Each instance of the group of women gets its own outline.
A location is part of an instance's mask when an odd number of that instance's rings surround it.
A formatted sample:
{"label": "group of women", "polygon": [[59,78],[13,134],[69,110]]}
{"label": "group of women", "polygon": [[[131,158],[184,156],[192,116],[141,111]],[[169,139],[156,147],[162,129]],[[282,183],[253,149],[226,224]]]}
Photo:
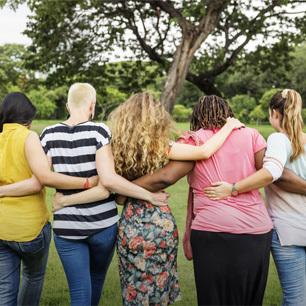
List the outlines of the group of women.
{"label": "group of women", "polygon": [[[175,142],[171,141],[174,122],[161,104],[148,93],[135,94],[113,111],[109,118],[110,130],[105,124],[93,122],[95,110],[96,94],[94,88],[86,83],[76,83],[69,88],[67,107],[70,116],[66,121],[46,128],[39,137],[29,129],[35,116],[35,108],[26,96],[20,93],[11,93],[3,99],[0,109],[0,305],[39,305],[51,236],[48,211],[44,199],[44,185],[58,188],[53,203],[53,228],[55,245],[68,281],[71,305],[98,305],[106,273],[117,244],[123,305],[168,305],[181,298],[177,270],[178,230],[168,202],[168,196],[163,190],[188,173],[189,192],[185,234],[183,241],[185,254],[188,259],[193,259],[198,305],[261,305],[267,281],[271,245],[283,292],[283,305],[306,305],[305,289],[306,285],[306,236],[305,232],[306,210],[304,206],[306,169],[305,137],[301,115],[302,99],[296,91],[286,89],[274,95],[269,105],[270,122],[277,132],[269,136],[267,143],[255,129],[247,128],[234,117],[229,105],[224,99],[216,96],[202,96],[193,109],[190,131],[185,133]],[[257,189],[266,185],[267,209]],[[125,206],[119,220],[115,201]]]}

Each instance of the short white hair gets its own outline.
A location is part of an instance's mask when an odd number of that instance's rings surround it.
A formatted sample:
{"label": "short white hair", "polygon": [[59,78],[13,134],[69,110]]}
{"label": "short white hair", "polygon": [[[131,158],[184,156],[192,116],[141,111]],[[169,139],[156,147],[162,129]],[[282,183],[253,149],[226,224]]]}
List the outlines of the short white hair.
{"label": "short white hair", "polygon": [[72,106],[79,107],[80,107],[93,102],[95,103],[96,101],[96,91],[93,86],[88,83],[75,83],[69,88],[68,95],[68,104]]}

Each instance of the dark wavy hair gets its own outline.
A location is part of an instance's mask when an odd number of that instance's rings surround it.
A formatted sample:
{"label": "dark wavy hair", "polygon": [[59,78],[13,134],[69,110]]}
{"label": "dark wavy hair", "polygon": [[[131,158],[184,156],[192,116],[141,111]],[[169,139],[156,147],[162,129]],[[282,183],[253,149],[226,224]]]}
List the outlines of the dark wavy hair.
{"label": "dark wavy hair", "polygon": [[234,114],[227,101],[224,99],[215,95],[204,96],[200,97],[197,103],[194,107],[191,119],[190,128],[192,131],[196,131],[202,128],[205,129],[210,129],[221,128],[225,124],[228,117],[234,117]]}
{"label": "dark wavy hair", "polygon": [[2,132],[4,123],[16,123],[24,125],[30,124],[35,117],[36,113],[36,108],[32,103],[27,96],[22,93],[18,92],[14,92],[6,95],[0,105],[0,132]]}

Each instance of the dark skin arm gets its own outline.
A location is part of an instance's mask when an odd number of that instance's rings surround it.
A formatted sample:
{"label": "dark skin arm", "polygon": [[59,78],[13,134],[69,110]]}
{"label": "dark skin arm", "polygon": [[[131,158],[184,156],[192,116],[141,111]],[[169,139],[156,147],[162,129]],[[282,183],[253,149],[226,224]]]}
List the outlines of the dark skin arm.
{"label": "dark skin arm", "polygon": [[[276,181],[273,183],[277,186],[283,190],[291,193],[295,193],[305,195],[306,193],[306,180],[303,179],[290,170],[285,168],[283,172],[281,177]],[[261,154],[256,154],[255,157],[255,162],[256,170],[258,170],[262,168],[263,164],[264,150],[259,152]]]}
{"label": "dark skin arm", "polygon": [[144,176],[137,178],[132,182],[152,192],[155,192],[166,188],[175,183],[180,179],[186,175],[192,170],[194,166],[194,162],[180,161],[170,161],[166,166],[160,169],[152,174],[148,174]]}
{"label": "dark skin arm", "polygon": [[297,175],[292,171],[288,169],[284,169],[284,170],[281,177],[275,182],[273,183],[283,190],[291,193],[295,193],[305,195],[306,193],[306,180],[303,179]]}

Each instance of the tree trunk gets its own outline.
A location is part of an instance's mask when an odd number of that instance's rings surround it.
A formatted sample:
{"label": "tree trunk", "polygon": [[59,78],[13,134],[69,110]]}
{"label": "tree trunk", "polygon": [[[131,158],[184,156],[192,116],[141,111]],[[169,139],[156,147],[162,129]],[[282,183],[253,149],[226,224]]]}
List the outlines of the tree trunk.
{"label": "tree trunk", "polygon": [[[227,4],[228,0],[213,0],[207,1],[206,14],[199,22],[200,23],[196,26],[185,20],[183,18],[180,14],[176,14],[173,16],[180,20],[180,25],[182,28],[182,40],[175,53],[173,61],[168,72],[167,78],[163,92],[160,99],[167,109],[171,114],[175,103],[175,99],[186,78],[190,64],[195,53],[213,30],[216,26],[223,8]],[[209,88],[206,81],[205,89],[211,89],[204,92],[209,93],[213,91],[219,93],[212,83],[211,83]],[[174,7],[168,7],[167,6],[168,12],[173,15]],[[203,80],[197,80],[197,86],[204,85]]]}
{"label": "tree trunk", "polygon": [[187,74],[188,70],[193,55],[194,54],[190,55],[190,51],[192,47],[192,36],[182,39],[181,45],[177,49],[172,63],[170,68],[168,72],[167,78],[164,89],[161,96],[161,101],[165,106],[166,109],[171,113],[173,109],[175,102],[176,97],[178,93],[182,86]]}

